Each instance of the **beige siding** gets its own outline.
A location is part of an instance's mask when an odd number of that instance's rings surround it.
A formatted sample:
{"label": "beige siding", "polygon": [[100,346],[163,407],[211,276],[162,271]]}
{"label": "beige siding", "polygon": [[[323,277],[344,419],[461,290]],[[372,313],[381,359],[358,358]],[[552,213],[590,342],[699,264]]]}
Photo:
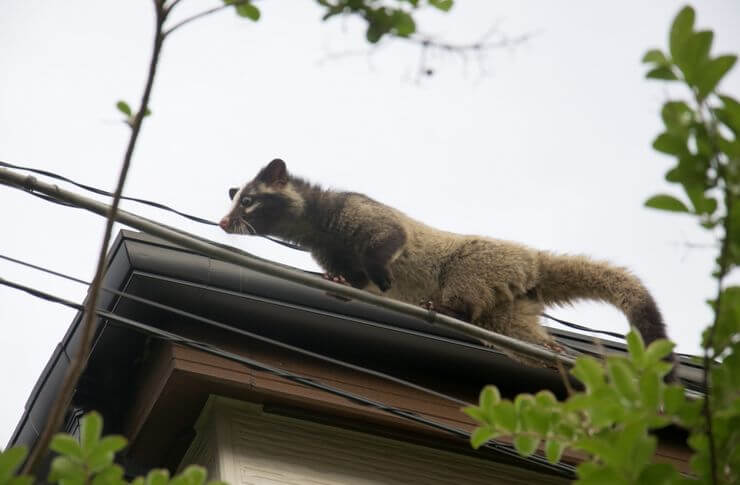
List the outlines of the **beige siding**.
{"label": "beige siding", "polygon": [[198,434],[182,463],[199,463],[207,467],[211,478],[224,480],[233,485],[280,485],[297,484],[320,485],[355,484],[362,485],[397,484],[528,484],[568,483],[565,480],[483,460],[354,431],[266,413],[259,406],[218,397],[211,397],[198,422]]}

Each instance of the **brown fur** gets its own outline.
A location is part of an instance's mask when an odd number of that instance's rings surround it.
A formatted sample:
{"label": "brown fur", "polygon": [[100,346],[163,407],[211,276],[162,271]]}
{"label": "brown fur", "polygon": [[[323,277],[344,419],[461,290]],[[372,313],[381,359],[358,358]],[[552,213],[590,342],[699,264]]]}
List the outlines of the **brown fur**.
{"label": "brown fur", "polygon": [[[308,248],[316,260],[328,273],[342,276],[353,286],[415,304],[428,300],[438,310],[464,319],[476,325],[522,340],[559,350],[559,346],[539,323],[539,317],[546,305],[563,305],[582,299],[604,301],[620,309],[640,332],[647,343],[666,336],[661,316],[653,299],[642,283],[627,270],[581,256],[558,255],[529,248],[520,244],[485,237],[455,234],[430,227],[361,194],[329,191],[289,175],[282,160],[273,160],[254,180],[232,193],[234,200],[248,196],[251,205],[261,204],[251,210],[236,203],[221,223],[227,232],[248,233],[247,222],[260,234],[277,236],[300,244]],[[535,365],[540,364],[526,357],[509,354],[514,358]]]}

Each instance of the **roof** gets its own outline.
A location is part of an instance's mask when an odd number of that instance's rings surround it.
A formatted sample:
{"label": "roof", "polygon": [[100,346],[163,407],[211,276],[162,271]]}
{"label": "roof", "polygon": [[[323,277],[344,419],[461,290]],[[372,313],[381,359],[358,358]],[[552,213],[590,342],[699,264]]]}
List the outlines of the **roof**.
{"label": "roof", "polygon": [[[219,261],[140,233],[122,230],[111,248],[103,285],[141,296],[340,360],[390,374],[445,393],[473,400],[484,385],[494,382],[506,395],[549,388],[562,397],[565,393],[560,376],[546,369],[526,367],[464,335],[394,311],[334,296],[326,292]],[[75,412],[94,409],[104,410],[107,433],[121,429],[135,380],[136,364],[146,354],[148,337],[128,328],[102,322],[96,334],[88,366],[79,383],[65,425],[68,429],[76,425]],[[79,346],[81,317],[78,313],[49,360],[26,403],[24,413],[11,438],[9,446],[20,444],[32,445],[36,441],[57,394],[70,360]],[[165,311],[102,292],[100,307],[175,333],[184,319]],[[625,352],[625,346],[611,341],[597,341],[590,336],[552,329],[552,333],[560,343],[598,354],[600,346],[614,352]],[[679,373],[689,386],[699,388],[701,380],[700,368],[683,362]]]}

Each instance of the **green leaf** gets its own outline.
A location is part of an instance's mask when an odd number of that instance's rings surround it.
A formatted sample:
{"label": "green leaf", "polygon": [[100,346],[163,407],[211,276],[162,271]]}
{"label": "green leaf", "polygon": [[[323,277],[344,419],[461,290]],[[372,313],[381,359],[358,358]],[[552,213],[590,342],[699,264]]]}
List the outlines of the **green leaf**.
{"label": "green leaf", "polygon": [[477,449],[484,444],[495,437],[496,433],[488,426],[483,426],[475,429],[473,433],[471,434],[470,439],[471,444],[474,449]]}
{"label": "green leaf", "polygon": [[661,133],[654,141],[652,146],[656,150],[667,154],[680,156],[688,153],[687,141],[686,137],[671,133]]}
{"label": "green leaf", "polygon": [[33,483],[33,476],[22,475],[21,476],[17,476],[13,477],[7,482],[6,481],[6,485],[32,485]]}
{"label": "green leaf", "polygon": [[114,457],[114,453],[98,447],[93,451],[85,461],[90,470],[95,473],[100,471],[113,464]]}
{"label": "green leaf", "polygon": [[169,481],[169,471],[165,469],[153,469],[147,474],[146,479],[145,485],[166,485]]}
{"label": "green leaf", "polygon": [[730,286],[723,290],[721,298],[721,305],[713,337],[712,347],[718,352],[721,352],[731,341],[735,337],[740,334],[740,286]]}
{"label": "green leaf", "polygon": [[395,10],[391,17],[393,24],[393,32],[400,37],[408,37],[416,31],[416,26],[412,16],[402,10]]}
{"label": "green leaf", "polygon": [[661,50],[657,49],[651,49],[643,56],[642,61],[644,63],[653,63],[657,64],[661,66],[668,64],[668,61],[665,55]]}
{"label": "green leaf", "polygon": [[644,467],[637,480],[637,485],[666,485],[673,484],[679,477],[677,470],[669,464],[665,463],[653,463]]}
{"label": "green leaf", "polygon": [[645,349],[644,342],[639,332],[633,326],[626,338],[629,354],[632,361],[638,369],[642,369],[644,365],[644,361]]}
{"label": "green leaf", "polygon": [[610,357],[607,361],[607,368],[611,381],[615,386],[621,396],[630,401],[635,401],[638,396],[637,385],[634,373],[622,358]]}
{"label": "green leaf", "polygon": [[205,468],[201,466],[195,465],[190,465],[180,474],[188,480],[189,485],[203,485],[207,477],[207,473]]}
{"label": "green leaf", "polygon": [[83,453],[78,441],[70,435],[62,433],[59,433],[54,436],[50,444],[50,449],[58,453],[69,457],[81,459],[83,458]]}
{"label": "green leaf", "polygon": [[659,67],[651,69],[646,75],[646,78],[652,79],[671,80],[678,80],[678,77],[674,73],[671,68],[667,67]]}
{"label": "green leaf", "polygon": [[628,481],[623,477],[613,468],[586,461],[580,464],[576,469],[579,479],[573,483],[575,485],[627,485]]}
{"label": "green leaf", "polygon": [[577,359],[571,373],[582,382],[586,387],[587,393],[592,393],[592,392],[605,384],[604,375],[604,370],[601,363],[592,357],[590,356],[582,356]]}
{"label": "green leaf", "polygon": [[695,13],[693,7],[686,6],[678,13],[674,20],[670,31],[669,40],[669,44],[671,56],[675,59],[680,58],[685,54],[686,45],[693,31],[693,27],[695,18]]}
{"label": "green leaf", "polygon": [[662,359],[669,356],[676,344],[665,339],[660,339],[651,343],[646,350],[645,359],[646,357],[646,364],[649,366],[658,362]]}
{"label": "green leaf", "polygon": [[445,12],[449,11],[452,8],[453,4],[453,0],[429,0],[429,4],[434,7]]}
{"label": "green leaf", "polygon": [[653,370],[647,370],[640,378],[639,383],[640,395],[643,406],[652,413],[657,411],[663,389],[663,384],[657,372]]}
{"label": "green leaf", "polygon": [[701,68],[704,63],[708,60],[710,50],[713,38],[713,32],[709,31],[700,31],[692,34],[687,41],[685,57],[683,56],[687,65],[692,72],[692,74]]}
{"label": "green leaf", "polygon": [[585,394],[581,393],[576,393],[569,397],[567,401],[563,404],[563,410],[567,412],[571,412],[580,411],[586,409],[591,406],[591,397]]}
{"label": "green leaf", "polygon": [[482,409],[476,406],[467,406],[461,410],[475,421],[479,423],[485,424],[489,423],[488,414]]}
{"label": "green leaf", "polygon": [[713,91],[724,76],[735,64],[737,57],[733,55],[724,55],[711,60],[705,63],[697,74],[696,83],[700,97],[704,98]]}
{"label": "green leaf", "polygon": [[480,394],[479,401],[480,408],[486,410],[494,405],[499,403],[501,399],[500,393],[497,387],[489,385],[484,387]]}
{"label": "green leaf", "polygon": [[538,405],[547,408],[554,406],[558,404],[557,399],[551,391],[547,390],[543,390],[538,392],[535,396],[535,400]]}
{"label": "green leaf", "polygon": [[685,102],[681,101],[671,101],[664,103],[661,112],[661,116],[666,128],[666,132],[681,136],[685,141],[688,137],[688,128],[694,117],[693,112]]}
{"label": "green leaf", "polygon": [[606,439],[598,438],[584,438],[573,444],[574,448],[585,451],[600,458],[605,463],[611,466],[617,467],[621,464],[620,455],[620,451],[616,449],[615,444]]}
{"label": "green leaf", "polygon": [[740,138],[740,102],[729,96],[723,95],[718,95],[723,104],[723,108],[721,111],[721,121],[731,129],[737,138]]}
{"label": "green leaf", "polygon": [[522,415],[523,421],[526,430],[533,431],[543,436],[548,433],[550,426],[550,412],[546,409],[544,409],[536,405],[531,405],[524,409],[523,408]]}
{"label": "green leaf", "polygon": [[711,214],[715,212],[717,208],[717,202],[714,198],[708,197],[705,194],[707,187],[699,184],[687,183],[683,182],[684,190],[693,204],[695,213],[700,214]]}
{"label": "green leaf", "polygon": [[516,429],[517,419],[515,407],[511,401],[502,401],[493,407],[493,416],[495,420],[495,424],[499,427],[509,432],[514,432]]}
{"label": "green leaf", "polygon": [[108,467],[96,474],[92,482],[92,485],[125,485],[125,481],[123,479],[124,469],[118,465],[113,465]]}
{"label": "green leaf", "polygon": [[520,394],[515,397],[514,404],[515,409],[518,415],[519,415],[530,407],[534,403],[534,399],[532,395],[528,394]]}
{"label": "green leaf", "polygon": [[27,455],[27,450],[25,446],[17,446],[6,449],[4,452],[0,452],[0,484],[5,483],[13,474],[21,464]]}
{"label": "green leaf", "polygon": [[545,451],[546,457],[550,463],[555,463],[559,462],[565,447],[563,444],[558,441],[554,440],[548,440],[545,445]]}
{"label": "green leaf", "polygon": [[236,5],[236,11],[239,16],[247,18],[254,21],[258,21],[260,17],[261,13],[257,7],[251,3],[245,3]]}
{"label": "green leaf", "polygon": [[61,480],[65,480],[73,484],[80,484],[84,483],[86,476],[85,471],[81,463],[73,461],[73,460],[65,456],[57,456],[52,462],[50,469],[48,480],[51,482],[56,482]]}
{"label": "green leaf", "polygon": [[89,456],[98,444],[102,431],[103,422],[100,414],[95,411],[92,411],[84,416],[81,420],[80,444],[84,455]]}
{"label": "green leaf", "polygon": [[672,415],[677,414],[684,404],[685,400],[684,388],[679,385],[670,385],[665,388],[663,396],[664,407],[665,413]]}
{"label": "green leaf", "polygon": [[664,194],[660,194],[650,198],[645,202],[645,206],[652,208],[676,212],[689,212],[689,210],[683,202],[672,196]]}
{"label": "green leaf", "polygon": [[121,100],[116,103],[116,105],[117,109],[122,113],[128,116],[132,116],[132,111],[130,107],[125,101]]}
{"label": "green leaf", "polygon": [[682,423],[687,427],[691,427],[696,426],[699,421],[703,419],[702,415],[703,405],[703,400],[698,399],[693,401],[686,401],[679,411],[679,417]]}
{"label": "green leaf", "polygon": [[127,445],[127,441],[125,437],[118,435],[108,435],[101,440],[94,451],[94,453],[101,452],[106,452],[115,453],[123,449]]}
{"label": "green leaf", "polygon": [[539,443],[539,438],[528,436],[522,435],[518,435],[514,440],[514,444],[515,448],[519,454],[526,457],[532,455],[536,450]]}

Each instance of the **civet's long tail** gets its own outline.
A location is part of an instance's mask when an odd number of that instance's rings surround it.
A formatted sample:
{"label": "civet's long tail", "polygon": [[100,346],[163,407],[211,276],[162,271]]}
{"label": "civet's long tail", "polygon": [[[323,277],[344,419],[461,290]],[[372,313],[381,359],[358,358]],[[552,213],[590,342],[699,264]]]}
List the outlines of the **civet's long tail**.
{"label": "civet's long tail", "polygon": [[[582,299],[602,301],[612,304],[623,312],[629,321],[640,333],[647,346],[656,339],[667,338],[663,319],[655,301],[640,280],[624,268],[617,267],[605,262],[595,261],[583,256],[556,255],[542,251],[539,255],[539,283],[537,287],[538,294],[545,305],[563,305]],[[674,363],[676,359],[673,354],[667,359]]]}

